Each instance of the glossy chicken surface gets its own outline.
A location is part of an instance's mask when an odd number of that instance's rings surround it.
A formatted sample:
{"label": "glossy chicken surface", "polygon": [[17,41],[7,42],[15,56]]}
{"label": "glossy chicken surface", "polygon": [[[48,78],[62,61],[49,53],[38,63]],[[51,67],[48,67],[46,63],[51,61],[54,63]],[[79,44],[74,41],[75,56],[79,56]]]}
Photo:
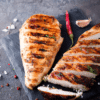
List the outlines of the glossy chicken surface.
{"label": "glossy chicken surface", "polygon": [[95,82],[95,77],[99,75],[100,75],[100,24],[97,24],[89,30],[83,33],[79,38],[75,46],[72,47],[71,50],[68,51],[63,54],[63,56],[58,62],[51,73],[48,75],[47,80],[52,83],[61,85],[62,86],[66,87],[80,90],[85,91],[89,90],[93,85]]}
{"label": "glossy chicken surface", "polygon": [[50,16],[42,14],[37,14],[32,16],[28,19],[27,19],[20,30],[19,39],[20,37],[20,48],[21,56],[25,72],[25,84],[29,89],[33,89],[36,86],[41,82],[44,75],[46,75],[51,68],[54,61],[56,55],[60,48],[63,41],[63,38],[61,36],[60,23],[52,16]]}

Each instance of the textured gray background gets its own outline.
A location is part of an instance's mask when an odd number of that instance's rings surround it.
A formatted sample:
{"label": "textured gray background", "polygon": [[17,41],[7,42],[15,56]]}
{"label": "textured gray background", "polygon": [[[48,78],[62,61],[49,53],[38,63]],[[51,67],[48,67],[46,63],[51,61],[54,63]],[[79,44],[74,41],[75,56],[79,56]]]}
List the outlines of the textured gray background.
{"label": "textured gray background", "polygon": [[[21,26],[24,21],[29,17],[34,14],[39,13],[40,13],[57,16],[61,14],[64,14],[66,10],[70,10],[72,8],[76,8],[76,7],[81,9],[86,15],[87,16],[92,18],[93,22],[94,25],[98,23],[100,23],[100,10],[99,12],[100,6],[100,0],[0,0],[0,38],[2,38],[9,34],[8,33],[2,32],[2,29],[6,28],[6,26],[10,25],[10,24],[15,17],[18,18],[18,22],[16,24],[16,29],[11,31],[10,34],[16,33]],[[0,100],[28,100],[28,99],[23,89],[19,80],[20,79],[15,79],[12,77],[16,74],[15,73],[12,68],[10,64],[10,66],[8,66],[9,61],[4,51],[0,45],[0,64],[1,68],[0,69],[0,75],[1,73],[3,77],[0,80],[0,85],[4,85],[4,87],[2,89],[0,86]],[[100,98],[99,96],[97,96],[90,100],[99,100]],[[19,86],[21,87],[21,90],[19,91],[17,91],[16,87]],[[5,70],[9,73],[7,75],[3,74],[4,69]],[[9,83],[10,85],[8,88],[6,85],[6,83]]]}

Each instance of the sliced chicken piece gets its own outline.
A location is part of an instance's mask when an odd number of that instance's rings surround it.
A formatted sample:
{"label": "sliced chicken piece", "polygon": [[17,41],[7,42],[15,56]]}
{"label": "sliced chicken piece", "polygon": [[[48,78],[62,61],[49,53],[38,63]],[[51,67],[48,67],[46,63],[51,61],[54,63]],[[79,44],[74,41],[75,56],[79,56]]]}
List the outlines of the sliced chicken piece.
{"label": "sliced chicken piece", "polygon": [[100,44],[100,39],[96,40],[98,39],[93,39],[95,40],[90,40],[78,41],[76,45],[75,44],[74,48],[80,46],[91,46],[91,47],[95,45],[99,46]]}
{"label": "sliced chicken piece", "polygon": [[25,72],[25,84],[29,89],[33,89],[35,86],[39,85],[42,80],[43,76],[46,75],[51,68],[54,61],[56,55],[60,48],[63,41],[63,38],[61,36],[60,24],[57,19],[56,19],[52,16],[50,16],[42,14],[37,14],[32,16],[28,19],[27,19],[20,30],[19,36],[20,40],[20,48],[21,56]]}
{"label": "sliced chicken piece", "polygon": [[65,100],[63,99],[68,100],[74,100],[82,95],[82,92],[76,92],[78,93],[66,91],[60,89],[45,87],[46,86],[41,86],[39,87],[38,88],[38,89],[41,93],[43,96],[45,100],[63,100],[61,99]]}
{"label": "sliced chicken piece", "polygon": [[100,23],[96,25],[89,30],[85,32],[79,37],[78,41],[88,40],[99,39],[100,37]]}
{"label": "sliced chicken piece", "polygon": [[83,33],[79,38],[75,46],[72,47],[71,50],[68,51],[63,54],[63,56],[58,62],[53,69],[53,71],[48,75],[47,80],[52,83],[61,85],[62,86],[75,89],[83,89],[81,90],[85,91],[89,90],[94,83],[95,82],[94,78],[98,75],[100,75],[100,38],[99,40],[100,34],[100,23],[89,30]]}
{"label": "sliced chicken piece", "polygon": [[63,56],[61,60],[63,60],[67,62],[78,62],[76,61],[81,62],[87,62],[96,63],[100,63],[100,56],[90,56],[78,55],[74,56],[76,55],[72,56],[70,56],[66,55],[68,56]]}
{"label": "sliced chicken piece", "polygon": [[95,82],[94,78],[91,78],[80,75],[76,75],[72,73],[69,73],[57,71],[52,71],[54,72],[50,72],[52,73],[48,76],[47,77],[48,82],[49,82],[60,85],[62,86],[71,88],[80,90],[81,88],[82,90],[83,91],[89,90],[92,85],[93,87],[94,82]]}
{"label": "sliced chicken piece", "polygon": [[81,53],[82,55],[86,54],[84,55],[89,55],[94,56],[92,55],[100,56],[100,47],[78,47],[76,48],[77,47],[73,48],[67,52],[64,53],[64,56],[75,54],[75,55],[79,55]]}
{"label": "sliced chicken piece", "polygon": [[55,68],[52,70],[56,71],[70,73],[72,73],[76,75],[80,75],[88,77],[94,78],[98,75],[100,74],[100,66],[99,65],[87,64],[82,63],[84,64],[78,63],[64,63],[60,64],[56,64]]}

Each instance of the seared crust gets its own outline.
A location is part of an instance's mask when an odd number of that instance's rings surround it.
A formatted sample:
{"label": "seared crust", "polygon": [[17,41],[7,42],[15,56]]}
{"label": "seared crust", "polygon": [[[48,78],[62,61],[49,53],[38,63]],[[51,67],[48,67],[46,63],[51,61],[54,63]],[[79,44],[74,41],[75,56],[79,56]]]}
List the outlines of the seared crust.
{"label": "seared crust", "polygon": [[79,85],[77,84],[84,85],[82,86],[87,89],[90,88],[94,83],[96,81],[92,78],[87,77],[80,75],[76,75],[72,73],[67,73],[63,72],[53,71],[48,78],[54,78],[56,80],[67,81],[75,85]]}
{"label": "seared crust", "polygon": [[60,48],[63,41],[63,38],[61,36],[60,23],[52,16],[50,16],[42,14],[37,14],[32,16],[28,19],[27,19],[20,30],[19,39],[20,37],[20,46],[21,56],[25,72],[25,84],[29,89],[33,89],[36,86],[42,81],[42,77],[47,74],[50,69],[51,68],[54,61],[56,55]]}
{"label": "seared crust", "polygon": [[78,41],[80,41],[84,39],[85,38],[89,37],[98,33],[100,33],[100,23],[94,26],[89,30],[85,32],[79,37]]}
{"label": "seared crust", "polygon": [[[83,33],[79,38],[75,46],[72,47],[71,50],[68,51],[63,54],[63,56],[58,62],[54,68],[50,75],[48,75],[47,80],[50,82],[55,83],[53,84],[58,84],[62,86],[81,90],[85,91],[89,90],[92,85],[93,85],[95,81],[94,78],[98,75],[100,74],[100,24],[97,24],[89,30]],[[85,85],[85,90],[84,88]]]}

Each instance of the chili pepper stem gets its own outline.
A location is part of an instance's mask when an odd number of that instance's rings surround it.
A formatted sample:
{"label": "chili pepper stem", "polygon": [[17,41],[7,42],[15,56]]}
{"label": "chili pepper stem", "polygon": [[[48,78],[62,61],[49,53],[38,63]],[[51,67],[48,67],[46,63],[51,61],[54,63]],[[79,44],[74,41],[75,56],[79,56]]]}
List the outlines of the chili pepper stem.
{"label": "chili pepper stem", "polygon": [[70,45],[70,49],[73,45],[74,43],[73,36],[74,38],[73,34],[70,34],[69,36],[72,42],[71,47]]}

